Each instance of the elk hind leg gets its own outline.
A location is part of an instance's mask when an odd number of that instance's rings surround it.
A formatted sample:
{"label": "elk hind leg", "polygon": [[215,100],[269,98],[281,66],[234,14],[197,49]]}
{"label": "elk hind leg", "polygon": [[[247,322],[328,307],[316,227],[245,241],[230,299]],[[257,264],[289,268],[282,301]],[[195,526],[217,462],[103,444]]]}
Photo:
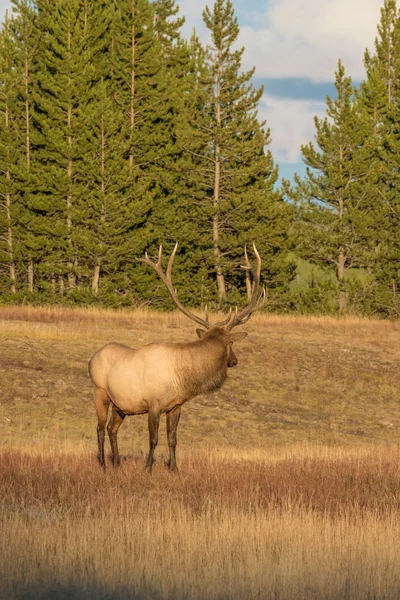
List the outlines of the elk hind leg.
{"label": "elk hind leg", "polygon": [[151,472],[154,461],[154,454],[158,441],[158,432],[160,417],[160,410],[151,410],[150,408],[148,415],[149,441],[149,452],[148,457],[146,463],[146,469],[150,474]]}
{"label": "elk hind leg", "polygon": [[177,440],[177,428],[179,421],[181,413],[181,406],[177,406],[167,413],[166,419],[167,423],[167,434],[169,450],[169,457],[168,466],[171,471],[177,471],[176,458],[175,452],[176,448]]}
{"label": "elk hind leg", "polygon": [[96,387],[94,390],[94,400],[98,421],[97,429],[98,447],[98,459],[101,466],[105,469],[104,441],[105,439],[105,431],[110,400],[105,390]]}
{"label": "elk hind leg", "polygon": [[107,427],[109,437],[111,446],[112,453],[112,457],[114,468],[120,464],[120,458],[118,449],[117,436],[117,432],[125,417],[126,416],[113,405],[111,417]]}

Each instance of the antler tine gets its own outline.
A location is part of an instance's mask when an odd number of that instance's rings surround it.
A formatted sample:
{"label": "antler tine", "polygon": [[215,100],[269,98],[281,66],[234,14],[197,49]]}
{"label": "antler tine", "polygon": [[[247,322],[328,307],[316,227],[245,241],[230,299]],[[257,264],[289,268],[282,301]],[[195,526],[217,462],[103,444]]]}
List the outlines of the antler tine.
{"label": "antler tine", "polygon": [[172,268],[176,253],[178,247],[178,243],[176,242],[172,253],[169,259],[166,273],[167,279],[171,280]]}
{"label": "antler tine", "polygon": [[258,252],[254,242],[253,243],[253,247],[255,255],[257,259],[257,270],[256,275],[254,279],[254,288],[252,296],[252,298],[254,294],[256,297],[258,290],[260,281],[261,269],[261,258]]}
{"label": "antler tine", "polygon": [[247,270],[248,269],[252,269],[251,264],[248,257],[247,248],[247,244],[245,244],[244,250],[246,265]]}
{"label": "antler tine", "polygon": [[162,267],[162,245],[160,245],[157,263],[151,261],[146,252],[144,258],[139,258],[138,260],[151,266],[163,282],[167,288],[172,300],[179,310],[185,314],[188,317],[207,329],[210,329],[210,324],[206,321],[188,311],[181,303],[178,298],[177,293],[173,286],[171,276],[173,263],[178,246],[177,242],[169,259],[166,273],[163,272]]}
{"label": "antler tine", "polygon": [[[158,259],[157,264],[160,268],[161,270],[162,258],[162,253],[163,249],[162,248],[162,244],[160,244],[158,255]],[[147,253],[146,254],[147,256]]]}
{"label": "antler tine", "polygon": [[261,295],[259,297],[255,310],[259,310],[263,308],[265,306],[268,296],[268,290],[267,290],[264,285]]}
{"label": "antler tine", "polygon": [[146,250],[144,258],[140,258],[136,259],[140,262],[143,262],[147,264],[152,267],[155,272],[162,278],[164,275],[162,271],[161,260],[162,262],[162,245],[160,245],[158,253],[158,259],[156,263],[151,261]]}
{"label": "antler tine", "polygon": [[252,268],[251,264],[248,258],[247,249],[247,243],[244,247],[245,265],[241,265],[241,269],[242,268],[246,270],[251,270]]}
{"label": "antler tine", "polygon": [[230,307],[228,315],[225,320],[222,321],[214,324],[213,327],[222,327],[227,325],[231,319],[232,315],[232,308]]}
{"label": "antler tine", "polygon": [[[230,330],[236,326],[247,322],[254,311],[261,309],[265,305],[266,299],[266,291],[263,287],[263,291],[259,297],[258,294],[260,282],[261,268],[261,257],[257,250],[255,243],[253,241],[253,248],[257,261],[257,266],[253,281],[251,285],[251,297],[247,306],[239,312],[237,311],[232,321],[228,324],[227,329]],[[245,259],[246,265],[242,268],[254,270],[248,258],[247,249],[245,245]]]}

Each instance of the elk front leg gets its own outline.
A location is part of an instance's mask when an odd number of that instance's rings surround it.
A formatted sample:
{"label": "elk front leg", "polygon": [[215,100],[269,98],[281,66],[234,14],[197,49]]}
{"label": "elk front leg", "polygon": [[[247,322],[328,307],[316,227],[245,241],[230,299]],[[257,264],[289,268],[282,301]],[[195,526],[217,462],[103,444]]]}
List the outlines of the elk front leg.
{"label": "elk front leg", "polygon": [[111,446],[113,466],[116,467],[120,464],[120,458],[118,450],[117,436],[118,430],[124,419],[125,415],[121,412],[113,405],[112,408],[112,414],[109,422],[107,428]]}
{"label": "elk front leg", "polygon": [[175,452],[176,448],[177,440],[177,428],[179,421],[181,413],[181,406],[177,406],[168,412],[166,417],[167,421],[167,434],[169,450],[169,457],[168,466],[171,471],[177,471],[176,458]]}
{"label": "elk front leg", "polygon": [[158,442],[158,432],[160,417],[160,410],[151,410],[150,408],[148,415],[149,441],[149,454],[146,463],[146,470],[151,474],[152,467],[154,460],[154,452]]}
{"label": "elk front leg", "polygon": [[105,470],[105,460],[104,449],[105,431],[105,427],[103,427],[99,424],[97,427],[98,450],[98,460],[101,467]]}
{"label": "elk front leg", "polygon": [[105,429],[107,421],[107,417],[110,401],[106,392],[100,388],[94,388],[94,399],[95,407],[98,419],[97,431],[98,445],[98,459],[101,467],[105,468],[104,442],[105,436]]}

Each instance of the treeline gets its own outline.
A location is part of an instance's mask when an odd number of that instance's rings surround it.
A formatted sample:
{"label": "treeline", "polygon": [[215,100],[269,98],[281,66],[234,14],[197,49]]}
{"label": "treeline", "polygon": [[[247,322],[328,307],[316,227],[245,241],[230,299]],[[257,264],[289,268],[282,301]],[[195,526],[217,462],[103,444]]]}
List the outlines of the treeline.
{"label": "treeline", "polygon": [[13,12],[5,18],[0,35],[0,301],[9,302],[97,303],[112,306],[137,305],[171,306],[166,291],[150,270],[136,260],[146,252],[155,256],[161,242],[167,255],[179,241],[173,280],[182,301],[193,306],[239,304],[250,290],[248,271],[242,269],[244,244],[255,240],[263,260],[263,280],[269,290],[269,309],[326,312],[353,311],[396,316],[400,311],[398,299],[400,245],[398,183],[400,159],[400,20],[394,0],[385,0],[374,56],[365,53],[367,80],[355,89],[340,62],[336,78],[337,98],[327,100],[327,119],[315,120],[317,148],[312,144],[301,149],[309,170],[306,179],[278,184],[278,170],[269,149],[270,131],[256,115],[263,88],[255,89],[251,82],[254,70],[243,72],[241,65],[244,49],[237,49],[239,29],[231,1],[218,0],[202,14],[212,42],[205,48],[194,34],[189,41],[181,36],[182,22],[175,0],[12,0]]}
{"label": "treeline", "polygon": [[298,213],[296,219],[296,253],[321,269],[311,277],[311,285],[297,290],[297,301],[301,308],[326,312],[353,311],[396,317],[400,316],[400,54],[400,19],[395,0],[384,0],[373,56],[366,50],[364,58],[366,78],[359,86],[353,86],[350,78],[346,76],[343,64],[339,61],[335,82],[337,98],[327,98],[326,118],[322,119],[315,118],[316,144],[310,143],[301,149],[308,173],[302,182],[298,176],[291,197],[297,202]]}
{"label": "treeline", "polygon": [[166,253],[179,241],[174,277],[181,299],[194,305],[238,302],[245,285],[245,271],[240,268],[245,243],[255,239],[264,260],[264,277],[278,295],[287,287],[293,267],[286,260],[291,209],[275,186],[279,174],[268,148],[270,133],[257,119],[257,105],[263,90],[255,90],[250,83],[253,72],[241,72],[242,51],[234,48],[239,29],[230,1],[217,0],[212,10],[206,9],[203,15],[213,43],[204,49],[194,34],[188,42],[179,33],[183,23],[174,0],[63,0],[13,0],[14,16],[6,18],[1,34],[1,107],[0,142],[1,246],[1,299],[16,302],[99,302],[114,306],[166,302],[166,294],[152,273],[135,260],[146,252],[156,254],[162,242]]}

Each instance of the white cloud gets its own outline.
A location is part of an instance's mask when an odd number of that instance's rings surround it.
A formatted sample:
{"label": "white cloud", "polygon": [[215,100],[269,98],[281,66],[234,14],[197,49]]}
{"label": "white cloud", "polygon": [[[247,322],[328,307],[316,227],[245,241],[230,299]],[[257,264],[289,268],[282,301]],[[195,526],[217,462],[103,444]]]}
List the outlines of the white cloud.
{"label": "white cloud", "polygon": [[301,158],[300,145],[308,143],[313,140],[315,133],[314,116],[322,117],[325,115],[326,107],[325,103],[316,101],[283,99],[264,94],[260,103],[259,110],[259,119],[267,121],[267,125],[271,130],[271,136],[272,140],[269,147],[273,154],[274,158],[277,163],[296,163],[301,162]]}
{"label": "white cloud", "polygon": [[207,0],[178,0],[180,10],[179,14],[185,16],[186,21],[183,27],[183,36],[188,39],[191,37],[194,28],[196,29],[196,33],[202,42],[207,42],[208,44],[209,38],[208,33],[202,18],[203,11],[207,5],[211,7],[213,2]]}
{"label": "white cloud", "polygon": [[5,16],[6,11],[8,8],[10,14],[11,12],[11,5],[9,0],[0,0],[0,22],[2,22]]}
{"label": "white cloud", "polygon": [[[255,65],[257,77],[284,78],[308,78],[316,82],[332,82],[339,58],[343,62],[347,74],[357,81],[364,78],[363,56],[366,47],[373,48],[383,0],[264,0],[263,7],[257,2],[257,19],[247,11],[247,20],[252,26],[242,24],[239,43],[246,48],[243,57],[243,67],[246,71]],[[312,140],[315,133],[313,116],[324,116],[326,107],[324,102],[297,100],[290,100],[264,95],[259,112],[260,118],[265,119],[271,130],[272,142],[270,147],[277,163],[295,163],[301,160],[300,146]],[[195,26],[202,43],[209,43],[209,35],[203,24],[201,15],[205,5],[212,6],[214,0],[180,0],[181,13],[187,17],[185,35],[189,35]],[[233,0],[234,9],[238,11],[249,5],[249,0]]]}
{"label": "white cloud", "polygon": [[258,76],[271,77],[307,77],[315,81],[331,81],[339,58],[344,64],[347,72],[355,79],[364,78],[363,58],[366,47],[373,47],[382,4],[382,0],[269,0],[266,4],[263,21],[259,28],[241,27],[240,43],[245,46],[244,67],[248,68],[255,65]]}
{"label": "white cloud", "polygon": [[[355,79],[364,78],[363,58],[366,47],[372,48],[376,34],[376,28],[380,18],[380,10],[384,0],[264,0],[264,10],[259,8],[260,2],[257,3],[257,11],[251,12],[251,7],[247,8],[248,22],[256,22],[253,14],[257,14],[257,26],[242,25],[239,41],[246,48],[243,67],[246,69],[256,66],[256,75],[264,77],[307,77],[315,81],[331,81],[339,59],[344,63],[347,72]],[[209,42],[208,33],[202,21],[202,12],[207,4],[212,7],[214,0],[179,0],[181,14],[186,15],[185,35],[190,35],[194,26],[202,42]],[[248,6],[249,0],[234,0],[233,5],[238,13]]]}

